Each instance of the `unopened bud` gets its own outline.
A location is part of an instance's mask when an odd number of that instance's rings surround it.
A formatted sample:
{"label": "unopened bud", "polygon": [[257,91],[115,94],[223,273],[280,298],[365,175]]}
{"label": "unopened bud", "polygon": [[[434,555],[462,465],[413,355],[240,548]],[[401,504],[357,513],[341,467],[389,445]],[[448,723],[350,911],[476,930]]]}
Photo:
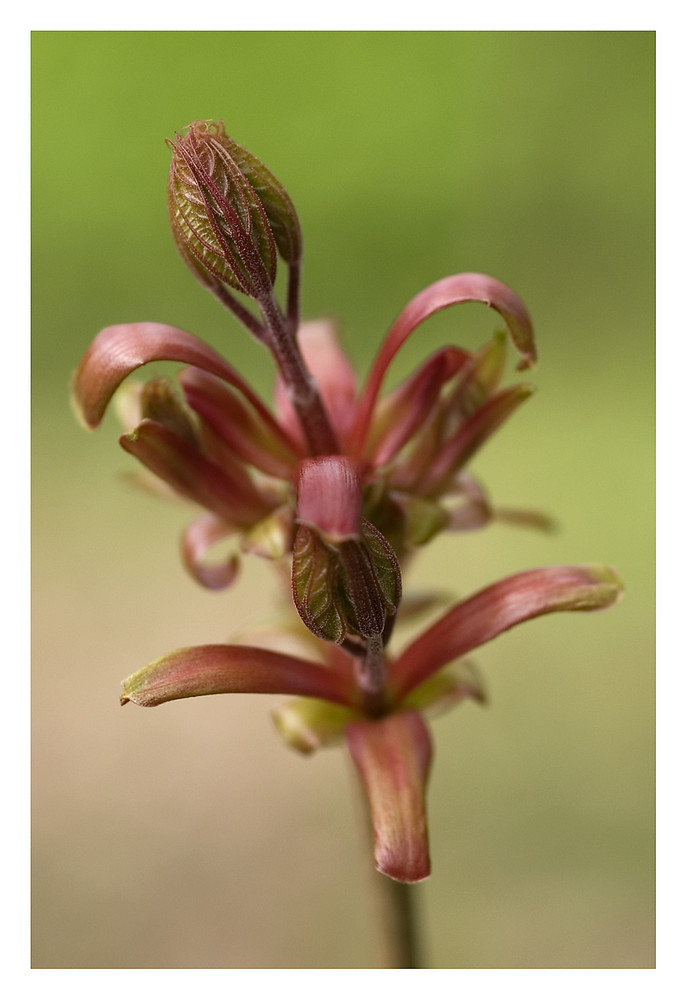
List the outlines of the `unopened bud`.
{"label": "unopened bud", "polygon": [[316,636],[341,644],[348,635],[370,639],[381,638],[388,622],[394,619],[401,597],[401,574],[394,551],[382,534],[361,516],[362,495],[357,474],[348,459],[339,455],[304,460],[299,470],[298,481],[297,529],[293,550],[292,579],[294,601],[304,623]]}
{"label": "unopened bud", "polygon": [[223,122],[196,121],[189,126],[186,134],[167,141],[173,152],[168,189],[169,214],[174,239],[181,256],[199,280],[210,289],[223,284],[257,299],[269,291],[276,278],[278,255],[289,264],[297,263],[303,251],[299,221],[293,203],[280,183],[261,162],[227,135]]}

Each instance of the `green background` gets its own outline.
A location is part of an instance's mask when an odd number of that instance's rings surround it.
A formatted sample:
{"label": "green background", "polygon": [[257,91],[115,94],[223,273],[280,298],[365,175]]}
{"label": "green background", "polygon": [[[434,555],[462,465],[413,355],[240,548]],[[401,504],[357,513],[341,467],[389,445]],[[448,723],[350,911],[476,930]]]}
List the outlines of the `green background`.
{"label": "green background", "polygon": [[[252,559],[235,591],[212,595],[195,586],[179,565],[177,538],[190,513],[128,489],[123,477],[134,463],[117,447],[114,416],[91,436],[78,427],[67,405],[69,376],[96,331],[111,323],[153,319],[187,328],[217,347],[267,395],[273,382],[269,358],[185,271],[173,247],[166,216],[167,149],[163,140],[196,118],[216,117],[282,179],[298,208],[305,236],[304,315],[335,314],[360,373],[365,371],[390,323],[410,297],[431,281],[461,270],[485,271],[511,284],[535,318],[541,362],[532,379],[539,389],[472,465],[498,503],[536,506],[557,514],[562,530],[550,537],[502,526],[436,541],[415,564],[414,583],[444,586],[461,595],[520,569],[571,561],[615,565],[627,586],[624,603],[604,615],[552,616],[510,632],[476,654],[491,696],[486,710],[468,704],[434,723],[436,757],[428,796],[433,875],[419,890],[429,964],[439,967],[647,967],[653,965],[653,613],[654,33],[289,33],[197,33],[41,32],[33,34],[34,896],[33,962],[36,967],[362,967],[373,962],[368,876],[372,861],[358,830],[359,811],[349,762],[335,749],[304,760],[281,746],[269,723],[269,697],[197,699],[150,711],[117,705],[120,679],[155,657],[178,646],[237,638],[275,613],[269,566]],[[401,353],[395,377],[446,341],[476,348],[497,326],[493,312],[465,305],[431,319]]]}

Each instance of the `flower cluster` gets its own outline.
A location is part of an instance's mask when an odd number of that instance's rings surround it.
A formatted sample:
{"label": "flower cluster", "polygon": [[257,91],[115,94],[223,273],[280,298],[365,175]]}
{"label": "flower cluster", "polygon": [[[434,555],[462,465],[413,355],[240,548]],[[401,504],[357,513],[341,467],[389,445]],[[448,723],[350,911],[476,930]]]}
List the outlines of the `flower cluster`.
{"label": "flower cluster", "polygon": [[[113,395],[133,426],[119,441],[163,487],[203,508],[182,536],[182,558],[200,584],[216,590],[235,582],[241,554],[254,553],[290,567],[292,602],[308,632],[307,654],[303,658],[256,646],[212,645],[177,650],[134,673],[124,683],[122,701],[147,706],[203,694],[253,692],[296,696],[273,713],[284,741],[303,753],[345,741],[371,806],[377,868],[398,881],[414,882],[430,874],[424,795],[433,751],[425,712],[484,697],[478,677],[463,656],[520,622],[554,611],[602,609],[618,601],[622,591],[614,571],[598,566],[536,568],[500,581],[452,607],[400,653],[389,653],[396,620],[413,612],[413,601],[402,602],[402,569],[411,553],[443,531],[476,530],[495,517],[546,528],[546,517],[495,507],[466,467],[473,455],[533,391],[527,384],[502,387],[508,335],[520,356],[519,369],[531,367],[537,360],[532,325],[525,306],[511,289],[489,276],[471,273],[446,277],[414,296],[393,324],[361,388],[331,321],[299,322],[299,285],[302,239],[296,211],[284,189],[262,163],[228,137],[222,123],[195,122],[174,142],[169,184],[170,219],[176,246],[194,274],[272,354],[278,371],[272,411],[222,356],[191,334],[161,323],[136,323],[106,328],[95,338],[74,375],[73,403],[80,420],[91,429],[99,424]],[[499,313],[506,328],[475,353],[450,345],[435,352],[394,390],[381,394],[388,368],[406,339],[433,313],[460,302],[482,302]],[[177,383],[157,378],[142,384],[122,384],[134,370],[159,359],[182,363]],[[282,309],[274,293],[278,258],[288,266],[286,302]],[[209,549],[229,536],[237,542],[229,560],[208,562]]]}

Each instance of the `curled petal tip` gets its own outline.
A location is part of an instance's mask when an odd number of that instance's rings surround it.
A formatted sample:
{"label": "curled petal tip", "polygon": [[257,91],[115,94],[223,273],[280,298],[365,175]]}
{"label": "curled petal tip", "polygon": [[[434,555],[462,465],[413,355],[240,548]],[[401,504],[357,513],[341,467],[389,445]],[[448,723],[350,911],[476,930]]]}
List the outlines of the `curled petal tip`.
{"label": "curled petal tip", "polygon": [[110,326],[100,331],[82,358],[73,376],[71,391],[72,406],[79,422],[88,429],[94,429],[100,424],[110,400],[115,391],[128,375],[138,368],[150,362],[168,360],[198,367],[224,380],[239,391],[271,428],[275,426],[274,420],[250,387],[218,353],[194,336],[178,328],[159,323],[141,322]]}
{"label": "curled petal tip", "polygon": [[441,279],[424,289],[409,302],[394,323],[375,360],[358,408],[353,438],[358,448],[364,442],[374,407],[382,382],[391,363],[397,352],[413,331],[428,317],[449,306],[465,302],[482,302],[500,314],[504,319],[512,342],[521,356],[519,370],[534,367],[537,357],[532,323],[525,305],[513,290],[495,278],[480,273],[462,273]]}

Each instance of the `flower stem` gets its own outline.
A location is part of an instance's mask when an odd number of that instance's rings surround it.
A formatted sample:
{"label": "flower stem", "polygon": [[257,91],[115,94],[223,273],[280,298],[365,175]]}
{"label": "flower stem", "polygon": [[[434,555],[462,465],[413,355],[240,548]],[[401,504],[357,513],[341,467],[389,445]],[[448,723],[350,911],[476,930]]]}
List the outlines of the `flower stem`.
{"label": "flower stem", "polygon": [[400,883],[375,871],[374,879],[379,929],[379,955],[378,964],[380,968],[421,968],[419,941],[418,937],[417,886]]}
{"label": "flower stem", "polygon": [[289,330],[295,320],[293,311],[288,323],[284,318],[272,295],[268,294],[260,298],[258,302],[270,335],[268,344],[274,356],[289,393],[291,402],[298,417],[312,456],[338,454],[339,446],[327,415],[315,381],[306,367],[299,349],[295,334]]}
{"label": "flower stem", "polygon": [[[417,885],[401,883],[366,865],[369,882],[377,968],[422,968],[420,921],[418,909],[418,894],[421,890]],[[359,793],[355,799],[364,835],[365,855],[369,852],[369,844],[374,837],[367,801]],[[358,793],[360,788],[356,781]]]}

